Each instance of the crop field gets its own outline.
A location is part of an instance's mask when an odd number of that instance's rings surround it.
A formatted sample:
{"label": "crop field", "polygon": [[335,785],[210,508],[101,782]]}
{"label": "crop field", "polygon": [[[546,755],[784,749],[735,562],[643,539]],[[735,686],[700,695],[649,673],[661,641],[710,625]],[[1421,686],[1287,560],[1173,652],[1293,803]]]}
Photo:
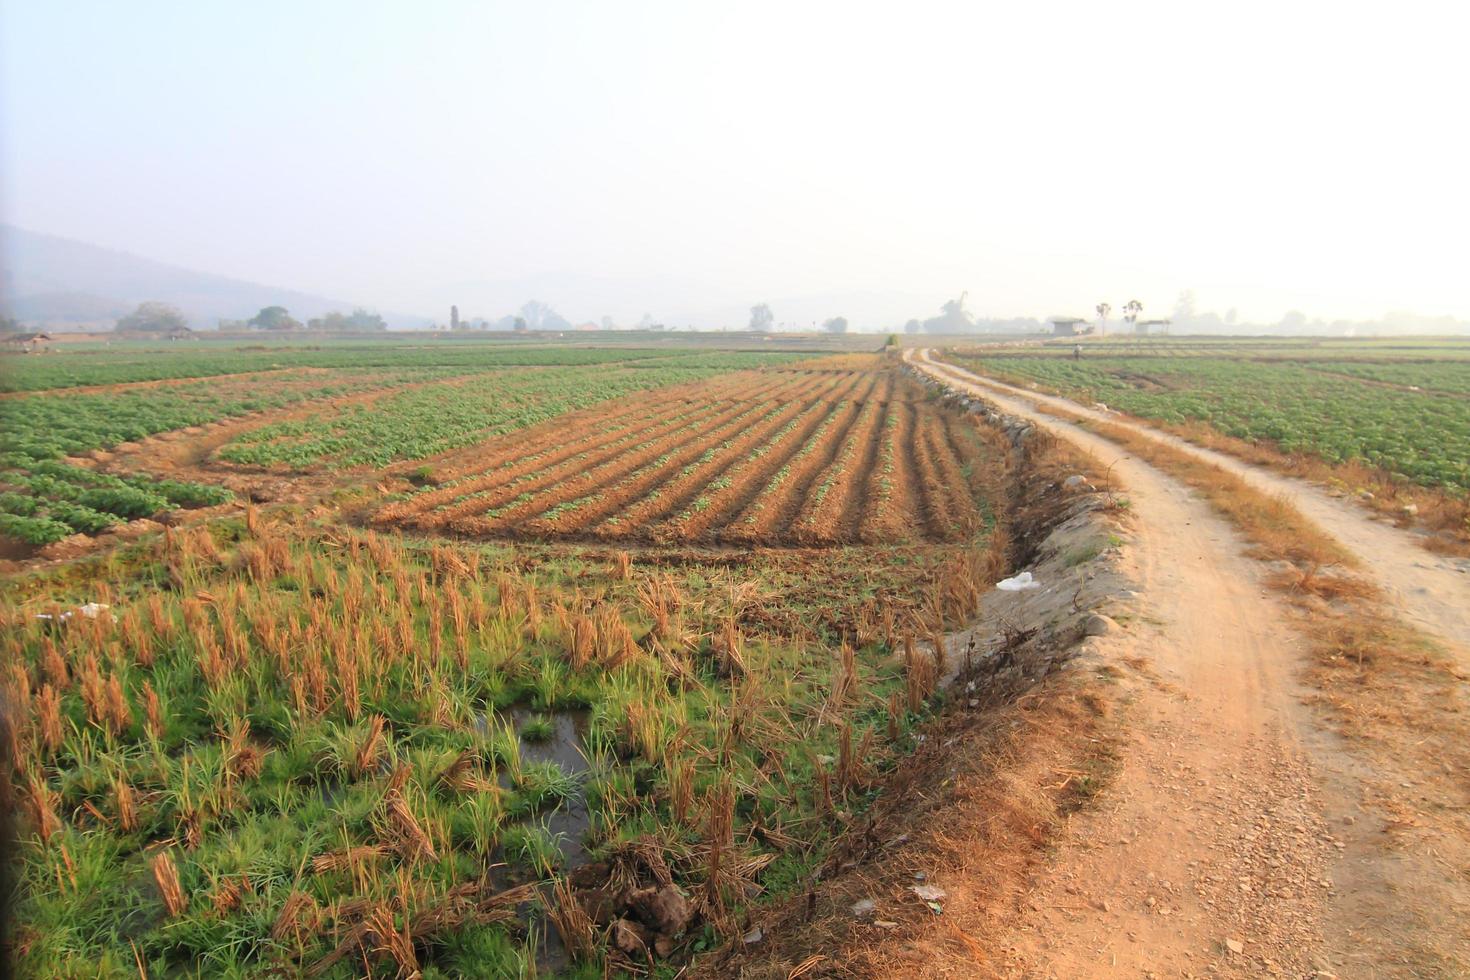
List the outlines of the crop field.
{"label": "crop field", "polygon": [[[114,474],[72,461],[153,436],[248,416],[263,419],[211,454],[211,460],[234,466],[289,471],[381,465],[432,454],[549,419],[567,411],[633,392],[689,381],[736,368],[789,363],[793,355],[710,351],[697,353],[560,349],[449,348],[435,351],[392,349],[302,351],[303,359],[350,366],[276,366],[249,374],[237,369],[258,362],[260,351],[234,355],[196,351],[154,352],[140,362],[128,351],[7,359],[6,369],[19,364],[28,384],[47,378],[45,366],[70,358],[90,364],[83,375],[65,374],[75,385],[0,397],[0,535],[28,547],[45,546],[75,534],[93,534],[174,508],[217,504],[232,496],[228,490],[199,478],[177,479],[156,474]],[[125,379],[108,385],[70,390],[106,379]],[[217,375],[207,380],[187,374],[190,370]],[[271,350],[272,364],[291,353]]]}
{"label": "crop field", "polygon": [[[1371,359],[1365,350],[1337,347],[1314,351],[1277,349],[1262,357],[1260,346],[1217,342],[1207,347],[1186,345],[1160,357],[1158,345],[1137,345],[1138,354],[1118,356],[1112,344],[1088,346],[1084,357],[1074,361],[1067,352],[953,352],[952,360],[1022,385],[1031,384],[1171,425],[1206,425],[1222,435],[1321,460],[1328,466],[1355,463],[1375,468],[1398,480],[1459,495],[1470,492],[1470,359],[1418,360],[1422,346],[1398,350],[1398,356]],[[1450,350],[1464,356],[1464,344]]]}
{"label": "crop field", "polygon": [[244,376],[221,381],[101,393],[46,394],[0,400],[0,532],[30,545],[46,544],[76,533],[94,533],[129,518],[146,517],[175,506],[217,503],[230,497],[226,491],[185,481],[160,481],[147,477],[112,476],[65,462],[65,458],[174,430],[320,398],[327,399],[383,387],[394,380],[373,373],[330,378],[297,374],[286,376]]}
{"label": "crop field", "polygon": [[432,342],[412,345],[397,340],[378,342],[337,342],[306,348],[253,345],[231,349],[214,343],[166,348],[125,344],[116,349],[65,351],[41,357],[7,357],[0,373],[0,392],[39,391],[82,386],[110,385],[305,368],[344,370],[390,369],[397,371],[420,368],[468,373],[502,367],[529,366],[572,366],[676,359],[678,366],[708,366],[711,360],[735,359],[734,367],[773,363],[796,356],[787,354],[628,350],[510,344]]}
{"label": "crop field", "polygon": [[342,410],[329,408],[301,413],[289,420],[268,424],[244,433],[218,451],[217,458],[229,463],[307,469],[324,465],[345,466],[377,465],[426,456],[481,438],[512,432],[570,411],[625,394],[708,376],[715,370],[707,367],[661,367],[662,358],[645,369],[621,369],[612,367],[522,368],[490,371],[422,386]]}
{"label": "crop field", "polygon": [[995,461],[996,451],[958,414],[927,400],[919,386],[871,356],[863,368],[738,372],[629,399],[436,458],[421,469],[430,486],[379,511],[376,524],[469,537],[724,545],[816,545],[962,541],[973,537],[984,525],[975,483]]}
{"label": "crop field", "polygon": [[[440,351],[440,361],[408,347],[333,354],[353,364],[272,364],[247,374],[199,349],[144,364],[127,351],[93,351],[90,374],[3,397],[5,538],[98,535],[61,559],[12,557],[0,586],[0,695],[12,708],[13,795],[22,818],[14,941],[24,975],[66,977],[196,975],[602,975],[705,948],[732,934],[747,903],[790,893],[827,859],[833,838],[871,799],[876,781],[913,750],[936,695],[937,667],[915,645],[967,619],[996,568],[991,535],[1010,467],[1006,441],[930,395],[890,358],[708,350],[626,351]],[[294,493],[261,508],[213,483],[233,478],[293,480]],[[611,916],[647,951],[605,937]]]}

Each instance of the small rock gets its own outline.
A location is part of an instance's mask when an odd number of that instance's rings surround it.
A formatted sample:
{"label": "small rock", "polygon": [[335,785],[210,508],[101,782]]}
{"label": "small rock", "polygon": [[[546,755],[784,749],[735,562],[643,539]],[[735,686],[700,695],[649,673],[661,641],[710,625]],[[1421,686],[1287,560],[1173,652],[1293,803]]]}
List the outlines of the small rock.
{"label": "small rock", "polygon": [[876,903],[874,899],[867,898],[858,901],[851,906],[851,911],[854,916],[861,917],[873,914],[876,908]]}
{"label": "small rock", "polygon": [[1401,513],[1406,516],[1417,516],[1419,510],[1416,504],[1411,503],[1403,505],[1400,509]]}
{"label": "small rock", "polygon": [[925,885],[911,886],[911,891],[918,897],[927,902],[937,902],[942,901],[947,897],[947,893],[936,885]]}
{"label": "small rock", "polygon": [[763,931],[760,927],[756,927],[743,935],[743,942],[748,945],[759,943],[764,937]]}
{"label": "small rock", "polygon": [[1063,482],[1064,487],[1070,489],[1078,487],[1087,484],[1087,480],[1085,476],[1078,474],[1074,474],[1066,478]]}
{"label": "small rock", "polygon": [[1087,616],[1083,623],[1083,631],[1086,636],[1102,636],[1117,629],[1117,623],[1109,617],[1095,612]]}
{"label": "small rock", "polygon": [[1242,941],[1234,938],[1228,938],[1225,942],[1227,949],[1234,954],[1242,954],[1244,951],[1244,945]]}

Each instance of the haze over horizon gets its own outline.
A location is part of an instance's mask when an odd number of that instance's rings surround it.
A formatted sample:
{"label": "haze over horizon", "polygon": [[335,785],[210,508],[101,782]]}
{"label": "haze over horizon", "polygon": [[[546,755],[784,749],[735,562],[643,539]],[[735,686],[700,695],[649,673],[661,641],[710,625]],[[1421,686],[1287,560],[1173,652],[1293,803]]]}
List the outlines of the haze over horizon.
{"label": "haze over horizon", "polygon": [[932,315],[938,302],[966,290],[979,316],[1089,315],[1095,302],[1141,298],[1151,313],[1166,314],[1182,291],[1193,290],[1198,308],[1272,322],[1291,309],[1327,319],[1375,319],[1392,310],[1470,319],[1469,247],[1470,193],[1461,173],[1468,137],[1460,124],[1457,11],[1443,4],[1407,4],[1391,18],[1327,3],[1239,4],[1213,12],[1159,2],[1010,9],[911,4],[900,13],[849,4],[600,5],[266,3],[250,6],[85,3],[4,6],[0,46],[0,217],[7,223],[199,270],[433,317],[455,301],[467,315],[502,316],[494,284],[581,283],[578,298],[538,295],[573,318],[703,317],[761,302],[804,296],[868,328],[894,317]]}

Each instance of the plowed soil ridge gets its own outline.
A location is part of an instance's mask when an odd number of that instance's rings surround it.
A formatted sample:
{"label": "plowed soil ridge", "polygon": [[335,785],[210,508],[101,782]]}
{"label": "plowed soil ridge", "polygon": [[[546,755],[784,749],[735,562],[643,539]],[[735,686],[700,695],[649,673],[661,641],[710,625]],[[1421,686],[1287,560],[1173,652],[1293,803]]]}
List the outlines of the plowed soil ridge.
{"label": "plowed soil ridge", "polygon": [[922,388],[887,364],[873,369],[747,371],[612,402],[435,458],[425,469],[433,485],[378,510],[373,522],[482,538],[675,544],[806,546],[960,541],[976,512],[962,468],[987,464],[983,442],[953,439],[951,427],[975,424],[953,409],[925,398]]}

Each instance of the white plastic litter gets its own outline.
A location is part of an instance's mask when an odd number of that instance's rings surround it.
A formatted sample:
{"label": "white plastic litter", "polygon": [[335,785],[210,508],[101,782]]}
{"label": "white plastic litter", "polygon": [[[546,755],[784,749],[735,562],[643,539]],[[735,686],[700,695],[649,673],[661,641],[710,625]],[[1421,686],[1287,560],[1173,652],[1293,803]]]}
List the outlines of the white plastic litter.
{"label": "white plastic litter", "polygon": [[116,616],[108,612],[110,606],[104,603],[90,602],[79,607],[75,610],[66,610],[60,613],[58,618],[48,613],[38,614],[35,618],[49,621],[55,619],[59,619],[64,622],[69,620],[78,612],[87,619],[96,619],[104,614],[112,621],[116,623]]}
{"label": "white plastic litter", "polygon": [[1040,583],[1034,579],[1031,573],[1027,571],[998,582],[996,587],[1003,591],[1017,592],[1039,587]]}

